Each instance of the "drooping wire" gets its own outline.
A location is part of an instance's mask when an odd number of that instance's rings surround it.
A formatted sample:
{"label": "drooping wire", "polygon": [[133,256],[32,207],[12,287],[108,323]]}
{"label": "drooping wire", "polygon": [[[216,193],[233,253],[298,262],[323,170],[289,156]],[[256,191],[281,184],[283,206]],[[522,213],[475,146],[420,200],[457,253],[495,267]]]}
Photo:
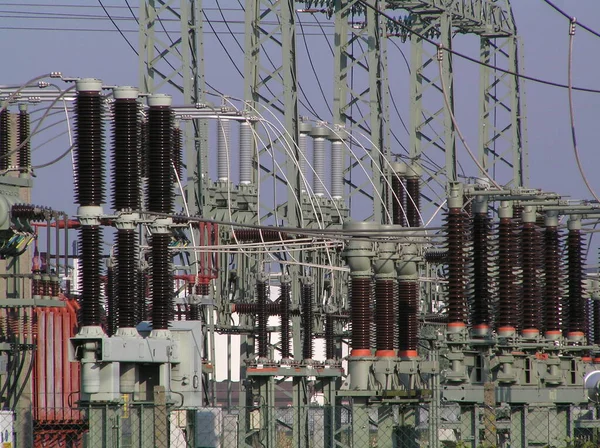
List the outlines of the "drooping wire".
{"label": "drooping wire", "polygon": [[[497,71],[520,78],[534,82],[554,87],[568,89],[568,85],[531,76],[505,69],[476,59],[452,49],[443,46],[431,39],[409,27],[405,24],[375,7],[364,0],[358,0],[358,3],[374,11],[401,28],[406,31],[417,36],[424,41],[435,46],[444,51],[481,66],[484,66]],[[590,88],[573,86],[573,90],[591,93],[600,94],[600,90]]]}
{"label": "drooping wire", "polygon": [[132,50],[137,53],[137,52],[133,46],[127,38],[123,32],[116,23],[105,7],[101,0],[98,0],[98,2],[104,11],[106,15],[114,26]]}
{"label": "drooping wire", "polygon": [[600,200],[588,180],[582,165],[578,148],[577,143],[575,122],[574,107],[572,81],[573,63],[573,50],[574,38],[576,30],[576,19],[572,17],[569,27],[569,37],[568,60],[568,89],[569,111],[571,131],[571,136],[574,153],[579,172],[588,190],[597,202],[600,203]]}
{"label": "drooping wire", "polygon": [[[573,17],[560,8],[550,0],[543,0],[543,1],[564,17],[571,21]],[[591,34],[597,37],[600,37],[600,32],[598,32],[587,26],[579,22],[578,23],[579,27],[587,31]]]}

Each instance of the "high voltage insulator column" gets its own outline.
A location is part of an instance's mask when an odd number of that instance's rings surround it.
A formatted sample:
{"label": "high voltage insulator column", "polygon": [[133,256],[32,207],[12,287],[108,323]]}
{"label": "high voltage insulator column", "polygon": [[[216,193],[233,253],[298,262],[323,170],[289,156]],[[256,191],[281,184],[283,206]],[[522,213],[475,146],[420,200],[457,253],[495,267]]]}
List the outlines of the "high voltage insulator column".
{"label": "high voltage insulator column", "polygon": [[344,141],[343,141],[346,131],[342,127],[337,127],[329,133],[329,139],[331,142],[331,197],[335,200],[341,201],[343,197],[343,171],[344,167],[343,160],[343,151]]}
{"label": "high voltage insulator column", "polygon": [[[466,272],[466,255],[465,250],[467,226],[467,220],[462,210],[463,204],[463,189],[461,183],[449,183],[447,196],[448,212],[446,219],[447,256],[447,276],[448,280],[447,293],[448,323],[446,336],[449,340],[458,342],[463,341],[466,337],[467,309]],[[448,382],[461,383],[466,380],[464,354],[460,345],[453,343],[447,356],[451,364],[446,377]]]}
{"label": "high voltage insulator column", "polygon": [[307,143],[308,137],[312,129],[312,124],[307,121],[301,121],[298,125],[299,134],[298,139],[298,148],[300,176],[300,180],[301,192],[305,193],[310,185],[308,182],[307,173],[308,158]]}
{"label": "high voltage insulator column", "polygon": [[[149,171],[149,180],[147,191],[148,211],[152,213],[173,214],[173,180],[171,162],[172,140],[172,125],[171,96],[156,94],[148,97],[148,130],[149,142],[148,149]],[[171,238],[170,228],[173,220],[169,217],[160,216],[150,225],[151,237],[152,307],[152,337],[159,337],[166,338],[170,336],[169,327],[169,320],[172,312],[173,278],[171,270],[171,256],[169,252],[169,245]]]}
{"label": "high voltage insulator column", "polygon": [[249,121],[241,121],[239,129],[239,174],[239,181],[241,185],[247,185],[252,183],[252,161],[254,156],[252,153],[253,132],[252,125]]}
{"label": "high voltage insulator column", "polygon": [[517,278],[516,269],[518,262],[517,242],[512,219],[513,214],[512,203],[509,201],[503,201],[500,205],[498,212],[500,220],[498,226],[498,283],[499,287],[498,310],[496,325],[498,335],[502,337],[514,337],[516,330],[519,325],[518,304]]}
{"label": "high voltage insulator column", "polygon": [[291,358],[290,345],[290,310],[291,288],[291,283],[290,285],[291,278],[285,275],[282,279],[280,289],[280,329],[281,335],[280,339],[281,349],[281,356],[282,360],[288,360]]}
{"label": "high voltage insulator column", "polygon": [[[591,283],[592,294],[591,295],[592,302],[593,324],[593,341],[589,341],[588,343],[592,342],[596,345],[600,345],[600,282],[597,280],[593,280]],[[597,351],[594,355],[594,363],[599,365],[600,361],[600,355]]]}
{"label": "high voltage insulator column", "polygon": [[544,291],[545,301],[543,319],[544,334],[546,339],[555,340],[561,338],[561,317],[560,312],[561,308],[562,288],[562,273],[561,252],[560,235],[558,227],[558,213],[554,211],[547,211],[545,218],[544,245],[544,280],[545,278]]}
{"label": "high voltage insulator column", "polygon": [[256,283],[257,315],[257,350],[258,358],[265,361],[268,357],[268,333],[267,329],[269,314],[267,309],[268,293],[267,276],[263,275],[259,277]]}
{"label": "high voltage insulator column", "polygon": [[448,196],[448,205],[449,209],[446,219],[448,279],[448,331],[454,333],[462,332],[466,327],[467,309],[465,284],[466,272],[465,265],[466,261],[465,252],[465,241],[466,221],[462,211],[463,200],[462,191],[462,186],[459,184],[451,184]]}
{"label": "high voltage insulator column", "polygon": [[303,349],[303,361],[310,361],[313,357],[313,331],[314,309],[314,284],[311,278],[303,278],[301,281],[301,289],[300,291],[301,295],[302,317],[303,341],[302,345]]}
{"label": "high voltage insulator column", "polygon": [[[396,364],[395,339],[397,290],[396,275],[397,246],[395,241],[384,241],[377,242],[377,254],[373,262],[373,269],[375,276],[375,356],[374,375],[382,390],[392,390],[396,382],[395,362]],[[379,225],[382,232],[392,232],[398,227],[393,225]]]}
{"label": "high voltage insulator column", "polygon": [[406,213],[408,225],[411,227],[421,227],[420,206],[420,178],[422,174],[422,170],[420,166],[413,164],[407,167],[406,182],[406,188],[407,192],[406,203]]}
{"label": "high voltage insulator column", "polygon": [[27,104],[20,104],[19,107],[18,128],[19,130],[17,143],[19,148],[17,159],[18,161],[18,166],[21,176],[26,177],[30,175],[31,169],[31,155],[30,132],[30,115],[27,109]]}
{"label": "high voltage insulator column", "polygon": [[521,334],[526,338],[537,338],[540,333],[541,314],[542,308],[542,295],[540,275],[543,265],[543,255],[540,235],[537,228],[535,207],[529,206],[525,206],[522,213],[522,232],[521,236],[522,248],[522,266],[523,270],[522,277],[523,299],[523,322]]}
{"label": "high voltage insulator column", "polygon": [[402,162],[395,162],[391,164],[392,171],[391,178],[391,192],[390,196],[392,207],[392,214],[393,224],[405,226],[407,225],[406,205],[406,189],[405,178],[407,170],[406,164]]}
{"label": "high voltage insulator column", "polygon": [[[375,341],[376,357],[396,357],[394,349],[395,323],[396,282],[395,261],[397,248],[395,242],[380,242],[377,247],[377,256],[374,261],[373,268],[375,275]],[[380,226],[386,229],[394,228],[393,226]]]}
{"label": "high voltage insulator column", "polygon": [[[139,301],[144,299],[139,295],[138,279],[138,250],[136,228],[136,222],[139,218],[137,211],[141,209],[139,182],[140,174],[139,118],[138,89],[131,87],[118,87],[113,90],[114,102],[112,175],[113,173],[113,209],[118,213],[114,223],[117,230],[117,289],[118,317],[117,336],[126,338],[139,337],[136,327],[136,310],[139,306]],[[120,393],[134,393],[136,364],[121,362],[120,367]]]}
{"label": "high voltage insulator column", "polygon": [[231,156],[230,135],[230,120],[225,118],[219,118],[217,121],[217,176],[219,181],[226,182],[230,180],[229,164]]}
{"label": "high voltage insulator column", "polygon": [[568,272],[568,316],[567,339],[571,342],[583,342],[585,337],[587,318],[586,299],[584,295],[584,280],[583,237],[581,233],[581,218],[577,215],[571,215],[568,224],[567,252]]}
{"label": "high voltage insulator column", "polygon": [[182,182],[183,168],[182,155],[182,132],[179,120],[175,120],[173,124],[172,147],[172,161],[174,173],[173,180],[175,183]]}
{"label": "high voltage insulator column", "polygon": [[76,82],[77,94],[75,102],[76,119],[75,172],[76,185],[75,194],[76,201],[79,205],[77,213],[81,224],[79,243],[79,251],[81,266],[79,282],[81,286],[81,329],[77,337],[92,340],[83,345],[81,382],[82,392],[88,394],[98,393],[100,389],[100,367],[96,360],[97,340],[106,337],[101,327],[101,287],[100,282],[102,233],[100,227],[100,220],[103,213],[102,205],[105,199],[103,113],[102,82],[96,79],[81,79]]}
{"label": "high voltage insulator column", "polygon": [[401,246],[400,256],[396,266],[398,281],[398,325],[399,331],[398,338],[398,356],[403,359],[412,359],[418,357],[419,320],[420,304],[419,291],[417,257],[417,247],[412,244]]}
{"label": "high voltage insulator column", "polygon": [[326,140],[329,135],[329,131],[325,126],[317,125],[312,130],[310,134],[313,138],[313,167],[314,171],[313,176],[313,194],[317,196],[325,196],[325,191],[326,174],[325,169],[325,156],[326,148],[325,146]]}
{"label": "high voltage insulator column", "polygon": [[[371,260],[374,256],[372,243],[367,232],[364,236],[355,233],[347,244],[344,254],[347,263],[350,268],[350,274],[351,282],[350,286],[351,328],[351,349],[348,361],[348,371],[350,378],[350,388],[354,390],[367,390],[369,382],[369,373],[372,362],[371,353],[371,320],[372,310],[371,301],[372,289],[371,278],[372,274],[371,265]],[[346,221],[343,227],[344,231],[351,233],[377,229],[378,225],[372,222],[358,222]]]}
{"label": "high voltage insulator column", "polygon": [[113,336],[116,332],[118,327],[117,318],[118,314],[117,305],[116,285],[114,260],[112,258],[108,258],[106,262],[106,280],[105,285],[106,307],[106,319],[107,323],[106,326],[107,331],[106,332],[108,336]]}
{"label": "high voltage insulator column", "polygon": [[491,297],[490,290],[491,286],[490,279],[490,264],[489,255],[490,247],[489,240],[491,232],[491,219],[488,213],[488,203],[486,198],[482,196],[477,196],[472,200],[473,205],[472,210],[473,214],[472,221],[472,245],[473,261],[471,309],[472,330],[474,337],[485,337],[489,335],[490,327],[490,311]]}
{"label": "high voltage insulator column", "polygon": [[10,121],[8,107],[8,103],[0,103],[0,171],[6,171],[10,164],[10,157],[9,153],[10,143]]}

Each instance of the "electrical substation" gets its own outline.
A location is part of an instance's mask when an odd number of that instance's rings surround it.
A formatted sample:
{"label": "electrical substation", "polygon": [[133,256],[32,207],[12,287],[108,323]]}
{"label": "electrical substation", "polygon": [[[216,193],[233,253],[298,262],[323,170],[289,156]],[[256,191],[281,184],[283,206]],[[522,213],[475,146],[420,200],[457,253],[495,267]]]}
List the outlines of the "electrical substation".
{"label": "electrical substation", "polygon": [[[138,32],[139,86],[121,86],[119,81],[54,72],[0,90],[0,440],[4,447],[345,448],[600,447],[600,290],[598,273],[587,268],[590,230],[598,222],[600,203],[581,171],[593,198],[577,199],[530,185],[523,81],[541,81],[522,75],[523,51],[510,0],[345,0],[221,2],[243,22],[236,40],[245,57],[239,63],[244,97],[213,89],[204,72],[211,13],[199,0],[142,0],[134,6]],[[53,203],[32,204],[39,164],[31,150],[44,119],[63,113],[72,139],[58,160],[72,160],[74,214]],[[405,51],[409,74],[400,99],[408,112],[406,146],[397,138],[390,87],[395,81],[388,64],[391,44]],[[464,99],[455,94],[455,66],[466,58],[475,82],[479,123],[464,123],[455,111]],[[329,65],[333,81],[322,91],[330,113],[308,107],[302,79],[318,76],[314,66]],[[310,61],[313,72],[305,70],[310,51],[305,36],[307,28],[321,30],[331,45],[331,57]],[[565,37],[573,40],[578,24],[565,18]],[[478,54],[463,55],[460,42],[475,42]],[[462,130],[476,125],[478,140],[471,142]]]}

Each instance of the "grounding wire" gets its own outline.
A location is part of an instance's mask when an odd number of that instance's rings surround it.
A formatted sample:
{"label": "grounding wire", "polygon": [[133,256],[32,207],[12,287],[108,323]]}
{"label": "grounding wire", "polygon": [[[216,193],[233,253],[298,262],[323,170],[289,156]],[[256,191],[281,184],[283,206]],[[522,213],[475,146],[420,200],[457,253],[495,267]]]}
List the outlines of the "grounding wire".
{"label": "grounding wire", "polygon": [[572,17],[569,27],[568,67],[568,92],[569,110],[571,133],[571,137],[573,149],[577,165],[581,176],[588,190],[597,202],[600,203],[600,200],[589,182],[582,165],[577,143],[575,121],[572,81],[573,61],[573,50],[574,38],[576,30],[576,19]]}

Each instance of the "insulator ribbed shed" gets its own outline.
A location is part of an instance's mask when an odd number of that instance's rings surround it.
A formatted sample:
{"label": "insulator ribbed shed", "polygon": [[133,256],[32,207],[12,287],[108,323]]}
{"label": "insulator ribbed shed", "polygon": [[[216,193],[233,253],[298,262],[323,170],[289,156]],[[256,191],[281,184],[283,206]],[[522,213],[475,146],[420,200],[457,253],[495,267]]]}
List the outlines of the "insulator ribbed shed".
{"label": "insulator ribbed shed", "polygon": [[173,127],[172,144],[173,144],[172,151],[172,162],[175,175],[173,177],[174,182],[177,183],[177,181],[182,182],[183,170],[183,160],[182,131],[178,122],[177,125]]}
{"label": "insulator ribbed shed", "polygon": [[217,176],[219,181],[225,181],[229,180],[229,161],[231,157],[230,134],[230,120],[225,118],[219,118],[217,121]]}
{"label": "insulator ribbed shed", "polygon": [[471,299],[471,317],[473,328],[482,334],[486,333],[491,323],[490,307],[492,299],[491,294],[490,269],[491,269],[489,252],[490,252],[491,219],[488,215],[486,210],[486,213],[475,213],[472,218],[473,264]]}
{"label": "insulator ribbed shed", "polygon": [[10,122],[9,115],[8,106],[4,104],[0,104],[0,171],[4,171],[7,170],[10,164],[10,154],[9,150],[10,146]]}
{"label": "insulator ribbed shed", "polygon": [[[171,97],[167,95],[153,95],[148,98],[149,161],[148,206],[149,211],[164,214],[172,214],[174,202],[173,187],[173,172],[171,164],[172,144],[172,122]],[[169,321],[173,313],[173,277],[171,269],[171,256],[169,252],[169,244],[171,240],[171,233],[153,228],[151,240],[152,296],[152,330],[167,330]]]}
{"label": "insulator ribbed shed", "polygon": [[329,130],[323,126],[314,126],[310,134],[313,138],[313,167],[314,171],[313,184],[313,193],[318,196],[323,196],[325,192],[326,173],[325,170],[326,140],[329,135]]}
{"label": "insulator ribbed shed", "polygon": [[291,286],[289,281],[281,283],[280,296],[280,318],[281,340],[281,355],[282,359],[289,359],[291,354],[290,349],[290,302]]}
{"label": "insulator ribbed shed", "polygon": [[545,220],[544,241],[544,294],[545,298],[543,318],[543,327],[546,338],[558,338],[561,334],[561,306],[563,275],[561,259],[561,238],[556,214],[548,213]]}
{"label": "insulator ribbed shed", "polygon": [[94,215],[102,212],[101,207],[105,200],[103,113],[103,99],[101,95],[102,81],[95,79],[82,79],[77,81],[77,96],[75,102],[75,122],[76,134],[74,155],[75,163],[75,197],[80,206],[80,214],[88,213],[97,220],[98,224],[83,224],[80,229],[79,238],[79,253],[81,261],[80,277],[81,291],[81,323],[84,327],[89,326],[99,326],[101,322],[101,284],[100,280],[101,264],[100,246],[102,241],[102,232],[99,226],[99,221]]}
{"label": "insulator ribbed shed", "polygon": [[252,181],[252,162],[253,156],[252,152],[253,144],[253,140],[252,135],[253,131],[251,122],[245,121],[240,122],[239,137],[239,145],[240,149],[239,154],[239,178],[240,184],[250,184]]}
{"label": "insulator ribbed shed", "polygon": [[20,109],[18,120],[19,136],[17,144],[19,148],[18,155],[18,166],[21,172],[29,172],[31,168],[31,155],[30,132],[30,115],[27,109],[27,105],[25,104],[19,105]]}
{"label": "insulator ribbed shed", "polygon": [[169,214],[173,212],[174,199],[173,190],[173,179],[171,163],[172,137],[172,122],[171,97],[167,95],[154,95],[149,97],[148,122],[148,162],[149,180],[147,189],[148,203],[148,210],[152,212]]}
{"label": "insulator ribbed shed", "polygon": [[268,286],[267,282],[263,280],[258,280],[256,284],[256,295],[258,308],[257,311],[257,353],[259,358],[267,358],[268,354],[268,335],[267,326],[268,320],[267,303],[268,293],[267,295]]}
{"label": "insulator ribbed shed", "polygon": [[307,360],[313,358],[313,339],[314,299],[314,284],[308,281],[304,281],[301,286],[302,317],[303,327],[303,359]]}
{"label": "insulator ribbed shed", "polygon": [[466,325],[467,311],[465,279],[466,275],[465,258],[465,242],[466,220],[460,208],[450,208],[446,218],[448,279],[448,314],[449,324],[460,326]]}
{"label": "insulator ribbed shed", "polygon": [[129,210],[139,210],[141,206],[139,189],[140,163],[139,106],[137,101],[138,91],[134,88],[115,88],[114,93],[115,100],[113,104],[114,117],[113,124],[113,154],[112,158],[113,196],[113,208],[118,211]]}
{"label": "insulator ribbed shed", "polygon": [[343,195],[343,141],[336,139],[331,142],[331,194],[334,199],[341,199]]}
{"label": "insulator ribbed shed", "polygon": [[75,102],[76,120],[75,166],[76,174],[76,202],[82,206],[99,206],[105,202],[104,147],[103,100],[101,93],[101,82],[93,80],[87,82],[83,80],[78,83],[78,90]]}
{"label": "insulator ribbed shed", "polygon": [[568,280],[568,332],[567,336],[583,338],[587,330],[587,314],[586,299],[584,295],[584,259],[583,248],[584,244],[581,229],[581,220],[571,218],[568,223],[569,231],[567,240]]}

